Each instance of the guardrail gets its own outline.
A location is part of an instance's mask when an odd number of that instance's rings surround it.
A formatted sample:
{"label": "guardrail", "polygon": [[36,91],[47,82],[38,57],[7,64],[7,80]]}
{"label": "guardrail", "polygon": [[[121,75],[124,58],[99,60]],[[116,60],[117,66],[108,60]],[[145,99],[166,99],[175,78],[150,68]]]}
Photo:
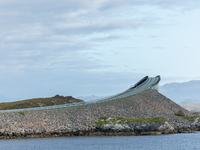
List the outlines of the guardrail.
{"label": "guardrail", "polygon": [[0,113],[9,113],[13,112],[28,111],[46,110],[50,109],[54,109],[67,107],[78,106],[91,104],[104,102],[109,101],[115,100],[127,97],[132,96],[146,90],[150,88],[154,88],[159,82],[160,80],[160,76],[155,76],[157,77],[151,78],[148,77],[145,81],[138,85],[134,88],[134,87],[127,90],[121,93],[111,96],[110,96],[106,98],[99,99],[86,102],[73,103],[60,105],[48,106],[44,107],[26,108],[22,109],[4,110],[0,110]]}

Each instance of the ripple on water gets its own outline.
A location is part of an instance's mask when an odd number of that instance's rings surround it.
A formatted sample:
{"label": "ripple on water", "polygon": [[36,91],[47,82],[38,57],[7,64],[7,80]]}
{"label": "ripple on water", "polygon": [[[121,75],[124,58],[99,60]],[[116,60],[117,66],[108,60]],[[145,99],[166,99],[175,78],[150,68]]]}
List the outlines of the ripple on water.
{"label": "ripple on water", "polygon": [[79,150],[108,150],[112,149],[117,150],[131,150],[135,149],[140,150],[192,150],[200,150],[200,132],[195,133],[188,134],[186,133],[178,134],[164,135],[160,135],[138,136],[108,136],[74,137],[68,137],[46,138],[24,139],[16,139],[0,140],[0,149],[3,150],[64,150],[68,149]]}

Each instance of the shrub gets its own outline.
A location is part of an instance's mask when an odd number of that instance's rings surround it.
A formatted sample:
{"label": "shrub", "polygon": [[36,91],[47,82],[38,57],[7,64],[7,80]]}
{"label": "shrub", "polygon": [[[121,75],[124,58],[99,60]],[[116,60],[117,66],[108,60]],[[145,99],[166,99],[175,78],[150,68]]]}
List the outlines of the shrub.
{"label": "shrub", "polygon": [[180,110],[176,113],[174,114],[177,116],[185,116],[184,112],[181,110]]}
{"label": "shrub", "polygon": [[24,116],[26,114],[22,111],[19,112],[19,113]]}

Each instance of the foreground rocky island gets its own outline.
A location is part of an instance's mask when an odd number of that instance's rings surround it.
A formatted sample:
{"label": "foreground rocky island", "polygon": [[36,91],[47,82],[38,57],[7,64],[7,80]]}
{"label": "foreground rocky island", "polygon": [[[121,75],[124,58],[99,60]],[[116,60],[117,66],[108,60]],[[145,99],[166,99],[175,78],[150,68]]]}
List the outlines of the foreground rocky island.
{"label": "foreground rocky island", "polygon": [[187,131],[191,132],[200,129],[200,122],[199,118],[161,94],[155,90],[151,89],[129,97],[112,101],[80,106],[38,111],[33,111],[13,113],[5,113],[0,114],[0,139],[11,138],[18,138],[41,137],[65,136],[110,135],[137,135],[160,134],[181,133],[179,132]]}

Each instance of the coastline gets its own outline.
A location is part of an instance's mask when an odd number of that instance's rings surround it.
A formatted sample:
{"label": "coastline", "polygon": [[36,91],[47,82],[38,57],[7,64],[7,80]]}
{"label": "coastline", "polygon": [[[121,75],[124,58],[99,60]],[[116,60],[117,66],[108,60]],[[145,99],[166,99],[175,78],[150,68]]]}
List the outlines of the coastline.
{"label": "coastline", "polygon": [[53,137],[62,136],[76,136],[115,135],[141,135],[164,134],[169,134],[180,133],[186,131],[192,132],[193,131],[197,131],[200,127],[200,119],[197,118],[192,122],[186,119],[178,117],[175,114],[180,111],[186,116],[190,117],[194,116],[192,114],[155,90],[148,90],[136,95],[123,99],[95,104],[92,104],[81,106],[47,110],[7,113],[0,113],[0,139],[19,138]]}
{"label": "coastline", "polygon": [[[0,139],[12,139],[29,138],[37,138],[54,137],[58,137],[75,136],[135,136],[148,135],[152,135],[169,134],[174,134],[187,132],[185,130],[181,131],[182,130],[170,131],[155,131],[139,132],[135,132],[131,130],[115,131],[98,131],[92,130],[94,131],[81,131],[71,132],[65,131],[49,132],[45,132],[38,134],[40,133],[25,132],[24,134],[18,133],[14,134],[8,133],[4,133],[4,135],[2,135],[1,134]],[[194,133],[193,129],[192,131],[188,129],[187,133]]]}

